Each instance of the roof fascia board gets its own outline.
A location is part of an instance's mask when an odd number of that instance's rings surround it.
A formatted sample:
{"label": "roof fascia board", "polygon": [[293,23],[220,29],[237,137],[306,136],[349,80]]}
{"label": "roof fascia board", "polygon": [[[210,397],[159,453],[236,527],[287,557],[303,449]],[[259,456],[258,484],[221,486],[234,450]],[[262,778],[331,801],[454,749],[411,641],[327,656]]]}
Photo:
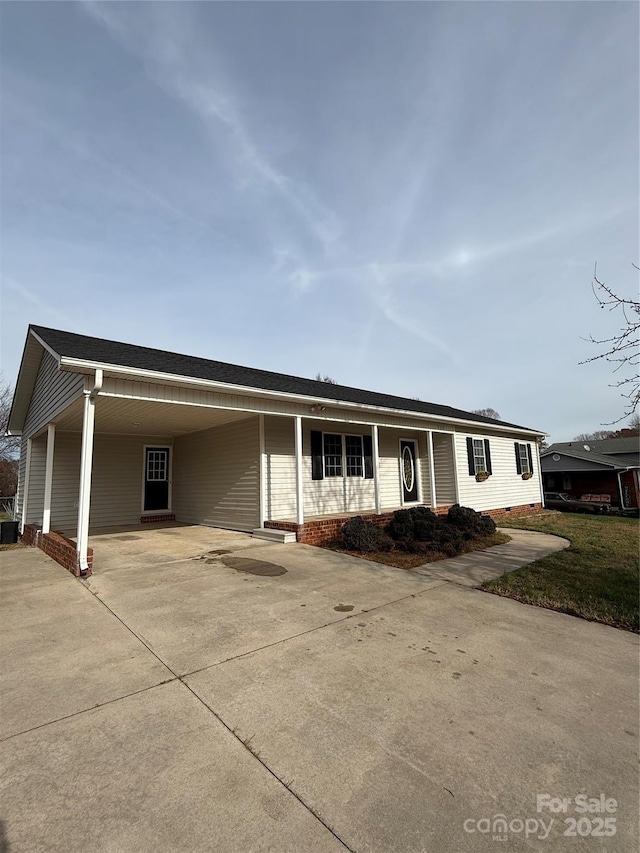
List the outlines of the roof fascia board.
{"label": "roof fascia board", "polygon": [[52,355],[60,368],[61,364],[61,356],[46,342],[32,329],[29,330],[31,336],[32,336],[40,343],[42,347]]}
{"label": "roof fascia board", "polygon": [[61,368],[93,370],[101,369],[107,373],[114,373],[139,379],[148,379],[182,385],[195,386],[243,395],[282,399],[312,405],[330,405],[342,408],[349,408],[365,411],[388,413],[392,412],[402,416],[468,426],[478,431],[485,429],[520,434],[525,433],[534,436],[543,436],[547,434],[535,430],[474,421],[439,415],[365,404],[347,402],[323,397],[317,397],[230,384],[213,380],[207,380],[154,371],[109,364],[62,356],[60,362]]}
{"label": "roof fascia board", "polygon": [[22,423],[19,428],[14,425],[14,421],[16,417],[16,411],[18,399],[28,392],[32,394],[37,375],[37,371],[33,378],[33,384],[25,390],[23,387],[25,380],[25,363],[31,339],[37,342],[44,350],[49,352],[56,360],[59,367],[60,365],[60,356],[36,333],[29,327],[24,346],[13,395],[9,416],[7,420],[7,435],[22,435],[22,428],[29,406],[29,401],[22,417]]}

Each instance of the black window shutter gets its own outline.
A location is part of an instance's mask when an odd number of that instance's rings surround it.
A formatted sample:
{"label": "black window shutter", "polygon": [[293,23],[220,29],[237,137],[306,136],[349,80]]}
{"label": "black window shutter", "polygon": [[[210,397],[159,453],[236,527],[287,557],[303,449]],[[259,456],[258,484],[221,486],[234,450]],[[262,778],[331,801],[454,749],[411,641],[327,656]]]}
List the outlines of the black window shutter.
{"label": "black window shutter", "polygon": [[520,455],[520,447],[519,443],[515,443],[514,446],[515,450],[516,468],[518,474],[522,474],[522,469]]}
{"label": "black window shutter", "polygon": [[531,445],[527,443],[527,451],[529,463],[529,469],[532,473],[533,471],[532,452]]}
{"label": "black window shutter", "polygon": [[469,437],[466,440],[467,445],[468,467],[468,471],[470,476],[475,476],[475,464],[474,460],[473,439]]}
{"label": "black window shutter", "polygon": [[311,445],[312,467],[312,480],[323,480],[323,451],[322,432],[313,430],[311,432]]}
{"label": "black window shutter", "polygon": [[484,439],[485,456],[486,464],[486,469],[491,476],[492,472],[491,459],[490,448],[490,444],[488,439]]}
{"label": "black window shutter", "polygon": [[363,442],[364,464],[364,479],[372,479],[374,476],[372,443],[372,436],[368,435],[363,435]]}

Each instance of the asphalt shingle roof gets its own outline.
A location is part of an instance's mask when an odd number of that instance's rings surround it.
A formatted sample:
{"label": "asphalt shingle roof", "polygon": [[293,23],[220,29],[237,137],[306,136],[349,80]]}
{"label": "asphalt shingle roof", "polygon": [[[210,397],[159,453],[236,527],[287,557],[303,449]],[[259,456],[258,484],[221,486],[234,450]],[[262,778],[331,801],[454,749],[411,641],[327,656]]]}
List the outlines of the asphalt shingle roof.
{"label": "asphalt shingle roof", "polygon": [[31,329],[59,355],[94,362],[153,371],[259,389],[314,397],[328,400],[416,412],[422,414],[452,418],[519,429],[531,429],[523,426],[489,418],[445,405],[427,402],[253,368],[103,339],[32,325]]}
{"label": "asphalt shingle roof", "polygon": [[[629,467],[639,466],[639,453],[620,456],[599,451],[601,446],[605,441],[636,442],[637,448],[637,439],[624,439],[593,440],[553,443],[542,455],[543,459],[554,453],[568,455],[588,462],[602,464],[623,470]],[[589,447],[588,451],[585,445]]]}

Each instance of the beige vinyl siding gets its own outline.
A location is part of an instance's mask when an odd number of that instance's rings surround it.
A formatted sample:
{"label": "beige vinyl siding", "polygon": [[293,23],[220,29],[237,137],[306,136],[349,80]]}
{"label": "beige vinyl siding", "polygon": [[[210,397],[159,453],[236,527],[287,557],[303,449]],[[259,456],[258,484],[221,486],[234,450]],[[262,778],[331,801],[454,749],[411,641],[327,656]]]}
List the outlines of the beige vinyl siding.
{"label": "beige vinyl siding", "polygon": [[270,520],[296,518],[296,472],[294,422],[293,418],[265,416],[266,489],[266,518]]}
{"label": "beige vinyl siding", "polygon": [[456,489],[454,459],[453,436],[440,433],[433,433],[433,447],[437,505],[445,506],[456,502]]}
{"label": "beige vinyl siding", "polygon": [[25,476],[26,472],[27,439],[24,435],[21,437],[20,452],[18,470],[18,482],[15,501],[14,512],[14,516],[15,520],[21,521],[22,515],[23,500]]}
{"label": "beige vinyl siding", "polygon": [[46,456],[46,435],[32,440],[31,461],[25,523],[38,523],[42,521],[44,502],[44,491]]}
{"label": "beige vinyl siding", "polygon": [[[258,413],[277,416],[300,416],[305,419],[309,416],[310,403],[291,400],[279,400],[276,395],[269,397],[247,394],[222,393],[195,388],[119,379],[105,378],[99,397],[116,397],[124,399],[150,400],[202,407],[209,407]],[[380,426],[401,427],[411,430],[443,429],[443,423],[427,416],[395,414],[381,410],[374,414],[356,407],[337,407],[328,399],[322,403],[326,407],[318,421],[357,425],[364,433],[373,420]]]}
{"label": "beige vinyl siding", "polygon": [[173,489],[173,507],[177,520],[240,530],[252,530],[259,526],[259,418],[254,416],[247,419],[178,437],[174,444]]}
{"label": "beige vinyl siding", "polygon": [[56,359],[47,350],[43,354],[26,418],[22,434],[30,437],[41,429],[72,402],[81,395],[84,387],[84,377],[74,373],[60,371]]}
{"label": "beige vinyl siding", "polygon": [[[480,433],[456,432],[456,443],[460,504],[480,511],[541,502],[540,478],[536,442],[527,442],[526,438],[495,436]],[[489,439],[491,456],[492,474],[485,482],[479,483],[469,473],[466,437]],[[533,478],[523,481],[516,468],[514,444],[517,441],[531,444],[533,464]]]}
{"label": "beige vinyl siding", "polygon": [[[303,421],[303,478],[304,510],[305,516],[326,515],[347,512],[375,512],[374,480],[361,477],[325,477],[321,480],[312,480],[311,437],[311,431],[316,430],[327,433],[346,435],[371,435],[370,428],[354,425],[350,427],[342,423],[328,423],[324,421]],[[345,442],[343,437],[343,455],[345,448]]]}
{"label": "beige vinyl siding", "polygon": [[422,503],[428,506],[432,505],[430,486],[429,459],[428,456],[428,437],[427,433],[417,433],[418,449],[418,467],[422,489]]}
{"label": "beige vinyl siding", "polygon": [[[157,436],[135,436],[104,434],[96,434],[94,438],[90,514],[90,530],[139,523],[142,511],[144,451],[145,445],[171,447],[172,438]],[[55,440],[51,517],[51,524],[53,529],[75,532],[77,524],[81,443],[80,433],[57,432]]]}

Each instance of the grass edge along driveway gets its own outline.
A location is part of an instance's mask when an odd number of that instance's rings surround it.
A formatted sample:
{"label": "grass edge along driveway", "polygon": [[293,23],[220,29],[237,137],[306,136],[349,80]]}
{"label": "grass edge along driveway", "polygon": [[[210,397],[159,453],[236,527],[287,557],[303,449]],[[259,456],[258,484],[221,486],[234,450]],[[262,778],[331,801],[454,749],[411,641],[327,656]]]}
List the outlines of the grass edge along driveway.
{"label": "grass edge along driveway", "polygon": [[485,591],[633,632],[639,633],[639,603],[638,520],[613,516],[591,516],[544,510],[531,515],[511,520],[500,520],[500,526],[536,531],[562,536],[571,541],[570,548],[547,556],[522,568],[486,582],[481,586]]}

